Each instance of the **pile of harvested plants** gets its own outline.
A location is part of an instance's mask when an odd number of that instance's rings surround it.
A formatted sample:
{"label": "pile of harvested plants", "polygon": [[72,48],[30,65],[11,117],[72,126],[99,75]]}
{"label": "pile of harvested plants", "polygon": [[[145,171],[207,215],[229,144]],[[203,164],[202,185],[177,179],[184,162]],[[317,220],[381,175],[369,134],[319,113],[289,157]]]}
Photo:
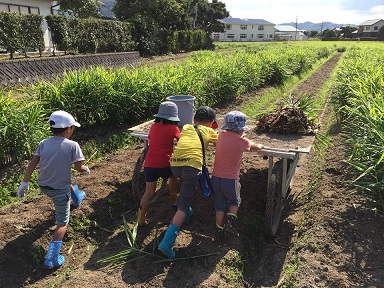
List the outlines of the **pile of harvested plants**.
{"label": "pile of harvested plants", "polygon": [[[317,118],[313,117],[309,117],[307,112],[302,107],[302,105],[295,105],[302,103],[303,99],[299,101],[293,102],[291,98],[291,102],[287,105],[282,105],[274,112],[267,114],[261,116],[256,124],[256,131],[261,132],[273,132],[287,134],[316,134],[320,128],[320,124],[315,121]],[[312,95],[306,97],[311,98]],[[306,104],[308,104],[308,99],[307,100]],[[308,105],[303,105],[306,106],[308,109]]]}

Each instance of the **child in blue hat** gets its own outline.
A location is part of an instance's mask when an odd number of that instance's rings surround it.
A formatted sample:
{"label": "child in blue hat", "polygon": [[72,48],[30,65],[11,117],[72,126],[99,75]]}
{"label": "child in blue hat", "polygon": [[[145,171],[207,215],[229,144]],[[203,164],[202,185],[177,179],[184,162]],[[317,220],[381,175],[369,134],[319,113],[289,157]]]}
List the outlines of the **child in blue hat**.
{"label": "child in blue hat", "polygon": [[257,144],[251,141],[244,136],[244,132],[248,130],[246,123],[246,115],[238,111],[231,111],[224,116],[224,124],[222,128],[223,131],[219,134],[216,146],[216,152],[211,182],[214,190],[214,203],[216,214],[216,222],[217,236],[223,237],[226,232],[237,235],[236,226],[238,209],[241,203],[240,190],[241,186],[239,181],[240,177],[240,171],[243,152],[253,150],[261,150],[264,146],[261,144]]}

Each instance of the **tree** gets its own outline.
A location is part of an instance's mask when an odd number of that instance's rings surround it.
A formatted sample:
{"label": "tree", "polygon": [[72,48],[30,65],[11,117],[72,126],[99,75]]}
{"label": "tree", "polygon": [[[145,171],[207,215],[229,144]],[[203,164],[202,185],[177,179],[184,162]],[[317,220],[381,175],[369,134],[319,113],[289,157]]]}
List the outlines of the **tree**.
{"label": "tree", "polygon": [[58,0],[56,4],[60,7],[59,10],[61,11],[80,18],[87,18],[93,16],[97,16],[98,14],[99,5],[99,1],[95,0]]}
{"label": "tree", "polygon": [[119,20],[126,21],[139,17],[143,19],[151,19],[160,29],[171,30],[178,30],[187,29],[185,22],[185,11],[183,5],[183,1],[171,0],[116,0],[114,7],[112,9],[115,15]]}
{"label": "tree", "polygon": [[325,29],[322,33],[322,35],[321,33],[322,38],[334,38],[338,37],[338,35],[336,31],[334,30],[329,29]]}
{"label": "tree", "polygon": [[313,38],[318,36],[319,34],[320,33],[316,30],[312,30],[310,31],[304,31],[304,34],[310,38]]}
{"label": "tree", "polygon": [[229,17],[229,13],[226,9],[226,7],[224,3],[220,1],[216,0],[212,0],[212,2],[208,2],[207,0],[201,0],[195,2],[194,9],[194,28],[203,30],[210,34],[214,32],[224,32],[225,25],[219,21],[224,18]]}
{"label": "tree", "polygon": [[341,28],[341,33],[344,38],[352,38],[352,32],[356,31],[357,29],[358,28],[349,25],[345,27],[341,27],[340,30]]}
{"label": "tree", "polygon": [[150,19],[156,23],[159,29],[164,30],[178,30],[201,29],[209,33],[214,32],[219,32],[224,31],[224,26],[219,20],[229,16],[229,12],[225,8],[225,4],[217,0],[213,0],[210,2],[207,0],[116,0],[113,10],[114,13],[119,20],[125,21],[129,21],[138,17]]}

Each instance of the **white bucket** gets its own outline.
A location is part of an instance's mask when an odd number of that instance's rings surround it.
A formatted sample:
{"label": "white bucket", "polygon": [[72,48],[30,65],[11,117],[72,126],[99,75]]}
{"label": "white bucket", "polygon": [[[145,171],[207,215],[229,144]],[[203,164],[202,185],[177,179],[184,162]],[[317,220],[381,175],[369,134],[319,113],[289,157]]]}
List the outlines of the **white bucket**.
{"label": "white bucket", "polygon": [[195,98],[194,96],[186,95],[177,95],[173,96],[170,96],[165,99],[168,101],[174,102],[177,105],[178,109],[178,116],[180,119],[178,126],[182,128],[185,124],[192,124],[193,122],[194,111],[195,109],[194,104]]}

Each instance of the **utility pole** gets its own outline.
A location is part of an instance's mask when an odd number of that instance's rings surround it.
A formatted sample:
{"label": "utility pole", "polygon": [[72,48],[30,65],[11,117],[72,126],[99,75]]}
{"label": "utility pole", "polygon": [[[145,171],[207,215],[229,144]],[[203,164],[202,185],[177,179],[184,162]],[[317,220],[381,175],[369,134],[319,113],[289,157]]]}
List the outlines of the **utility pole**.
{"label": "utility pole", "polygon": [[323,28],[323,20],[321,23],[321,29],[320,34],[322,34]]}
{"label": "utility pole", "polygon": [[198,4],[197,2],[194,8],[195,15],[194,18],[193,24],[193,28],[196,29],[197,14],[198,10]]}
{"label": "utility pole", "polygon": [[298,16],[296,16],[296,21],[295,25],[296,23],[295,28],[296,28],[295,35],[295,42],[297,40],[297,36],[298,26]]}

